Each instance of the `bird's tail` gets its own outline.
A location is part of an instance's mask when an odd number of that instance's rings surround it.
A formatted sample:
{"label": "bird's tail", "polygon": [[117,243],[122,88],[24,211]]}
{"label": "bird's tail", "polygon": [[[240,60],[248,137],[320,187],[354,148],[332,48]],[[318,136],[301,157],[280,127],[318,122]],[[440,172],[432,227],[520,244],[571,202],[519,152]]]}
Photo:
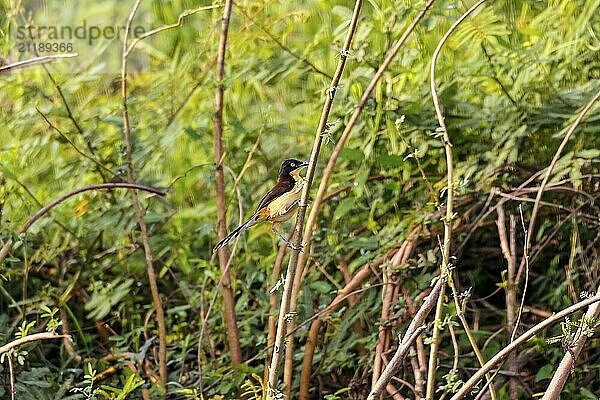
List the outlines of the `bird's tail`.
{"label": "bird's tail", "polygon": [[251,227],[257,223],[258,218],[259,217],[255,215],[243,224],[238,227],[234,230],[227,236],[218,243],[213,249],[213,254],[219,249],[227,245],[239,236],[243,232]]}

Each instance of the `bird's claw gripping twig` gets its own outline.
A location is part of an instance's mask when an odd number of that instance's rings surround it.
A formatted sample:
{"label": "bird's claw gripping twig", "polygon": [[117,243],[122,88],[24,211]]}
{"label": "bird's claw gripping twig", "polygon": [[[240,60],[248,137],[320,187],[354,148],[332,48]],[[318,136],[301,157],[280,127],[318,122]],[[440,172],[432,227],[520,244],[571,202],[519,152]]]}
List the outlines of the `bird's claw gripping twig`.
{"label": "bird's claw gripping twig", "polygon": [[303,253],[303,247],[305,246],[299,245],[294,244],[296,243],[288,242],[288,243],[288,247],[293,250]]}

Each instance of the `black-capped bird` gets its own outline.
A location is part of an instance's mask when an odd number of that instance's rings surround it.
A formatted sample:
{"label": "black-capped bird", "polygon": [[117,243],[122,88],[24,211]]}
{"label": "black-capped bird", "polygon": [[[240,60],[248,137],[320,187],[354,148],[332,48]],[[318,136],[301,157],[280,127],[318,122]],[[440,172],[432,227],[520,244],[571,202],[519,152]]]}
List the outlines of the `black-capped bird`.
{"label": "black-capped bird", "polygon": [[243,232],[258,223],[263,222],[270,222],[273,224],[272,229],[283,241],[291,245],[277,229],[276,226],[292,217],[298,206],[304,184],[304,180],[300,175],[301,170],[309,164],[295,159],[286,159],[282,164],[280,169],[277,183],[261,200],[253,216],[246,222],[235,229],[214,247],[213,253],[222,247],[227,245],[235,239]]}

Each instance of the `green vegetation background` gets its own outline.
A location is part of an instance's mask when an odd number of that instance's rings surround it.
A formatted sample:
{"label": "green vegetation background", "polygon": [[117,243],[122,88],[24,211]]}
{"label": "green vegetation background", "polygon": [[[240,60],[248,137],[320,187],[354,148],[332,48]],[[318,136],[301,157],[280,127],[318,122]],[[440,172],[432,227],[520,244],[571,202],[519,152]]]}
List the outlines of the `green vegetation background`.
{"label": "green vegetation background", "polygon": [[[142,197],[168,326],[169,391],[197,399],[198,359],[202,359],[204,398],[239,398],[263,373],[270,288],[268,282],[279,242],[267,225],[255,228],[240,238],[231,269],[243,356],[249,362],[235,368],[230,365],[219,294],[209,318],[201,355],[197,351],[201,320],[218,288],[220,272],[210,252],[217,239],[213,152],[214,70],[222,8],[191,15],[178,29],[162,32],[148,44],[133,50],[145,62],[133,66],[129,78],[129,111],[131,115],[137,182],[170,189],[166,198]],[[437,77],[456,162],[456,189],[459,199],[469,199],[470,207],[457,210],[466,225],[472,222],[494,188],[508,192],[549,163],[569,124],[600,87],[600,0],[507,1],[492,1],[461,25],[442,52]],[[341,157],[330,184],[331,196],[318,219],[309,270],[299,302],[298,323],[306,320],[329,303],[345,281],[338,264],[346,262],[350,273],[399,244],[422,221],[431,235],[420,242],[410,263],[395,272],[415,299],[438,272],[440,221],[429,221],[436,200],[427,185],[443,200],[445,163],[429,89],[429,62],[439,39],[472,2],[439,0],[413,34],[380,81]],[[108,354],[146,353],[153,369],[154,347],[143,347],[156,332],[144,257],[129,196],[123,191],[80,194],[37,222],[0,267],[0,342],[8,342],[31,321],[37,321],[28,331],[45,330],[42,306],[65,309],[75,349],[97,372],[117,364],[119,370],[101,384],[123,389],[131,372],[120,362],[102,360]],[[346,1],[240,1],[234,7],[226,62],[224,139],[229,229],[239,223],[238,190],[244,219],[274,181],[282,158],[307,158],[354,2]],[[3,240],[11,237],[30,214],[59,195],[83,185],[123,179],[125,171],[121,97],[118,72],[99,74],[97,68],[104,60],[101,54],[89,63],[69,59],[0,76],[0,228]],[[600,158],[600,113],[596,108],[578,128],[551,177],[578,191],[552,192],[543,198],[565,208],[543,207],[534,241],[540,241],[556,228],[552,241],[533,262],[526,305],[554,312],[578,300],[580,290],[595,291],[598,286],[599,251],[598,220],[568,213],[579,205],[581,213],[597,217]],[[381,307],[380,287],[376,278],[355,307],[338,310],[327,320],[313,365],[315,398],[363,398],[367,390]],[[455,238],[456,271],[462,290],[472,289],[467,318],[477,320],[476,335],[487,359],[507,343],[504,321],[504,291],[494,292],[503,283],[505,266],[492,213],[467,241],[467,229]],[[329,121],[335,121],[321,154],[317,178],[347,120],[390,45],[398,38],[424,1],[371,0],[364,3],[353,48]],[[32,346],[16,368],[18,399],[83,399],[85,394],[69,392],[70,387],[84,387],[84,365],[73,361],[58,341]],[[527,346],[534,349],[523,368],[532,393],[543,391],[564,350],[539,337]],[[564,394],[571,399],[596,399],[600,394],[600,358],[591,350],[578,362]],[[136,17],[154,27],[175,22],[180,12],[201,5],[190,0],[148,1]],[[15,44],[7,33],[21,16],[12,14],[15,1],[2,0],[0,56],[8,57]],[[438,382],[444,385],[454,351],[445,331]],[[161,391],[142,370],[136,381],[157,397]],[[8,375],[5,362],[0,373],[0,397],[8,398]],[[395,305],[399,333],[406,324],[404,302]],[[301,357],[308,324],[298,330],[297,360]],[[523,325],[533,325],[541,317],[525,313]],[[474,357],[463,357],[460,367],[477,367]],[[518,201],[506,203],[506,212],[518,215]],[[461,349],[468,353],[468,342],[457,326]],[[501,398],[507,398],[505,380],[499,377]],[[248,166],[239,182],[233,180],[249,158]],[[79,153],[86,154],[111,170],[106,171]],[[471,372],[460,369],[459,378],[465,381]],[[545,333],[547,337],[561,334],[559,327]],[[526,219],[532,203],[522,202]],[[50,127],[43,114],[65,135]],[[111,328],[97,328],[99,319]],[[428,178],[424,181],[417,160]],[[346,394],[332,394],[347,387]]]}

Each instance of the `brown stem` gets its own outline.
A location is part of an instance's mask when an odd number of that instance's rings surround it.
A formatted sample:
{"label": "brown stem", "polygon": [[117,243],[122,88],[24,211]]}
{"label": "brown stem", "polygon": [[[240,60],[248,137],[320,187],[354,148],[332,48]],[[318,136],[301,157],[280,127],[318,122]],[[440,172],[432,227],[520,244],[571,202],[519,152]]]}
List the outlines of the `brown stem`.
{"label": "brown stem", "polygon": [[310,383],[310,379],[312,371],[312,363],[318,339],[319,331],[324,321],[329,314],[339,308],[343,303],[345,299],[349,298],[349,294],[353,291],[366,280],[373,275],[373,271],[389,259],[388,255],[386,255],[362,267],[344,287],[337,295],[334,299],[320,314],[311,324],[304,352],[302,364],[299,397],[300,400],[308,400],[309,396]]}
{"label": "brown stem", "polygon": [[77,353],[73,347],[73,343],[70,337],[70,329],[67,314],[65,310],[65,306],[61,304],[60,311],[60,316],[62,327],[62,331],[67,337],[63,337],[63,344],[67,352],[72,359],[78,364],[82,362],[83,360],[82,356]]}
{"label": "brown stem", "polygon": [[[382,306],[378,337],[373,364],[372,379],[372,386],[373,388],[378,379],[383,368],[383,354],[387,349],[388,339],[391,332],[391,326],[389,325],[390,311],[392,306],[391,301],[392,301],[393,289],[390,284],[391,276],[388,269],[384,267],[382,271],[383,283],[381,294],[382,300]],[[406,245],[404,242],[398,253],[403,252]]]}
{"label": "brown stem", "polygon": [[366,400],[375,400],[389,382],[401,365],[402,361],[408,352],[413,343],[425,328],[424,324],[425,320],[436,304],[445,283],[443,278],[439,278],[431,292],[420,308],[416,315],[411,322],[406,332],[403,337],[401,342],[392,358],[373,387]]}
{"label": "brown stem", "polygon": [[[223,126],[224,88],[225,63],[229,26],[233,2],[232,0],[226,0],[221,23],[221,29],[218,53],[216,74],[217,88],[215,96],[214,154],[216,167],[215,174],[217,213],[217,238],[221,241],[227,234],[227,221],[226,217],[227,207],[225,196],[225,186],[222,160],[224,155],[222,142]],[[228,334],[227,335],[231,360],[234,365],[242,363],[242,356],[235,310],[235,299],[231,282],[231,277],[228,266],[229,254],[227,247],[221,247],[218,252],[219,265],[222,277],[223,297],[224,315]]]}
{"label": "brown stem", "polygon": [[[324,133],[327,129],[327,123],[333,103],[349,53],[358,22],[358,19],[363,0],[356,0],[352,17],[343,48],[339,54],[339,59],[323,108],[313,144],[306,176],[306,181],[302,193],[294,230],[294,240],[297,249],[302,241],[302,235],[308,200],[308,196],[314,177]],[[299,254],[299,250],[292,250],[286,274],[285,284],[279,312],[277,330],[273,353],[270,365],[268,387],[268,396],[272,396],[272,390],[276,387],[280,357],[284,339],[286,335],[287,321],[292,299],[292,286],[297,275],[297,269]],[[293,336],[286,350],[286,357],[293,357]],[[292,332],[294,328],[292,318],[288,332]]]}
{"label": "brown stem", "polygon": [[[507,262],[507,279],[505,291],[507,320],[507,329],[509,334],[515,330],[515,313],[517,301],[515,280],[516,264],[516,221],[514,215],[510,215],[510,226],[509,235],[507,235],[506,226],[506,218],[503,206],[499,206],[497,209],[498,218],[497,223],[501,247],[503,255]],[[509,381],[509,386],[510,398],[518,399],[518,387],[519,385],[517,377],[511,377]],[[517,374],[518,368],[516,354],[512,353],[508,359],[508,370]]]}
{"label": "brown stem", "polygon": [[[156,275],[153,264],[153,259],[147,227],[144,218],[144,213],[141,207],[136,191],[130,189],[130,193],[135,216],[139,227],[143,245],[149,283],[157,320],[158,329],[159,347],[158,360],[160,380],[161,385],[165,386],[168,378],[167,365],[166,342],[166,326],[163,306],[158,288]],[[121,75],[121,91],[123,102],[123,116],[126,150],[127,172],[127,178],[129,183],[134,183],[133,147],[131,130],[128,111],[127,72],[128,38],[132,21],[139,6],[141,0],[137,0],[133,7],[126,24],[122,54]]]}

